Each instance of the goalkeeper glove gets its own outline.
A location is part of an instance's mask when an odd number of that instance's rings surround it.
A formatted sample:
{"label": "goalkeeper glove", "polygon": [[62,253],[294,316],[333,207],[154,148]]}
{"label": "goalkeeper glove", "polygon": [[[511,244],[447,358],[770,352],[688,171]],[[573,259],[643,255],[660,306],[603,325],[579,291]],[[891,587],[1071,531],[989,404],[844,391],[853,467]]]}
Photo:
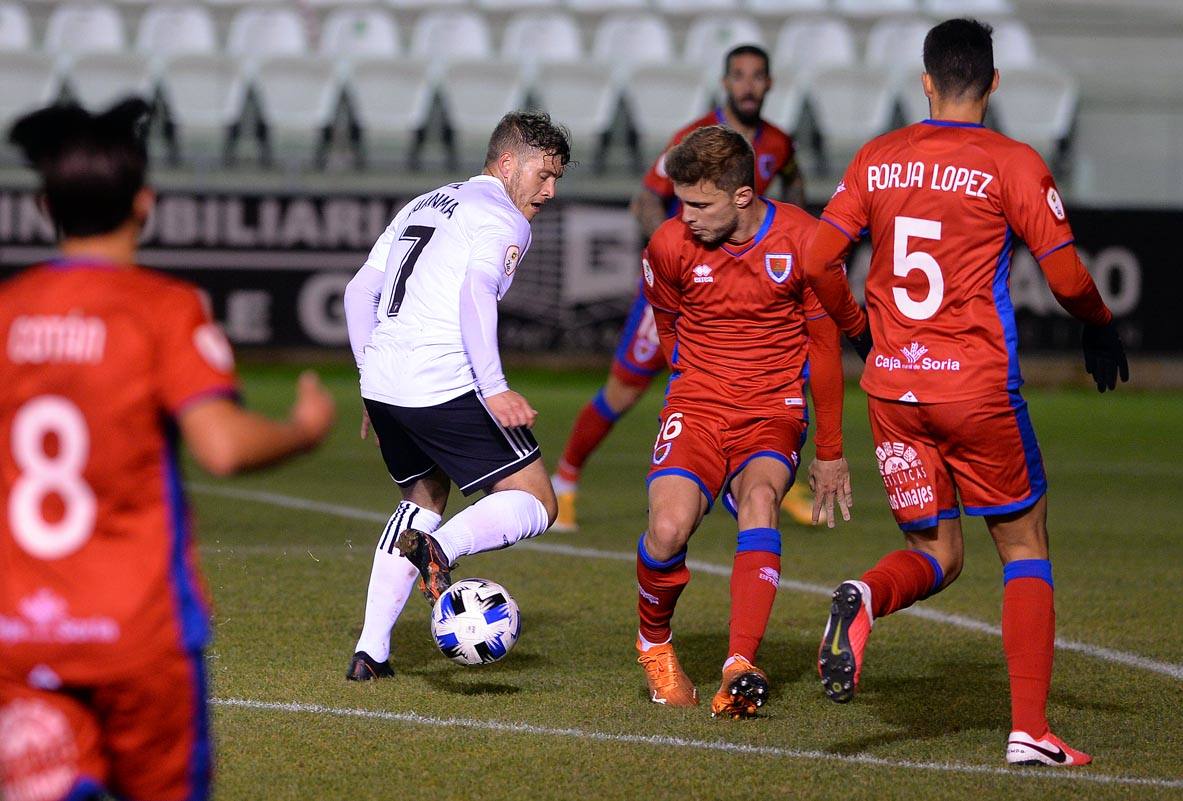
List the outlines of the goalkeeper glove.
{"label": "goalkeeper glove", "polygon": [[872,335],[869,323],[863,332],[853,337],[848,337],[856,352],[864,363],[873,345]]}
{"label": "goalkeeper glove", "polygon": [[1110,323],[1103,326],[1085,325],[1082,336],[1082,345],[1086,370],[1093,378],[1100,393],[1115,389],[1119,373],[1122,382],[1129,381],[1129,369],[1123,345],[1114,325]]}

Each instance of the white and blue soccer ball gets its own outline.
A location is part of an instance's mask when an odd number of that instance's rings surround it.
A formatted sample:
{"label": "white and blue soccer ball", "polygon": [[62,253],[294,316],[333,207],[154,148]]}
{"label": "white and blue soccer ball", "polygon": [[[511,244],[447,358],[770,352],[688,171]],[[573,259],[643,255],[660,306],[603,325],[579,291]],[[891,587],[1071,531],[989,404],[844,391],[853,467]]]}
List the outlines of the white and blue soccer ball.
{"label": "white and blue soccer ball", "polygon": [[431,631],[437,646],[445,656],[458,663],[471,666],[495,662],[505,657],[515,644],[520,634],[521,624],[518,606],[512,597],[500,584],[482,578],[466,578],[455,583],[437,599],[431,618]]}

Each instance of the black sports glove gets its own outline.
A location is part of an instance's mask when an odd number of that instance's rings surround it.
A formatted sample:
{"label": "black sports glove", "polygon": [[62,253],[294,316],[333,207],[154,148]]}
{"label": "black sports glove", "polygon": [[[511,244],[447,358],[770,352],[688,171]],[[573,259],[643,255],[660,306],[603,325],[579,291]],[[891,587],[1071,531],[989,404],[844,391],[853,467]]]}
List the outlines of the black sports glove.
{"label": "black sports glove", "polygon": [[1084,325],[1082,337],[1082,345],[1086,371],[1093,377],[1099,392],[1103,393],[1108,389],[1113,391],[1116,387],[1119,373],[1122,382],[1129,382],[1129,369],[1123,345],[1113,323],[1104,326]]}
{"label": "black sports glove", "polygon": [[867,357],[873,345],[873,341],[869,323],[865,330],[860,334],[856,336],[848,338],[861,360],[865,363]]}

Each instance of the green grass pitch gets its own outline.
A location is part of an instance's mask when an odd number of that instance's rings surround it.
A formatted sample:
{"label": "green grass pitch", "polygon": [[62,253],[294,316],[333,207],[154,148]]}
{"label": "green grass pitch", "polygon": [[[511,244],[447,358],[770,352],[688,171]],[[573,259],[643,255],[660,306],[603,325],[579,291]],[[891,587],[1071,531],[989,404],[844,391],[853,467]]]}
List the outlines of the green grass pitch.
{"label": "green grass pitch", "polygon": [[[876,799],[1183,798],[1183,625],[1181,621],[1183,395],[1120,390],[1112,396],[1079,390],[1027,391],[1048,474],[1059,637],[1050,715],[1057,733],[1095,756],[1095,765],[1074,771],[1006,770],[1002,759],[1010,709],[1000,637],[1001,569],[982,522],[966,519],[966,569],[954,586],[919,606],[928,616],[901,614],[878,622],[870,642],[860,695],[842,707],[823,698],[813,661],[828,607],[825,589],[859,573],[901,543],[875,470],[862,392],[849,386],[845,436],[855,484],[855,520],[832,531],[784,524],[783,584],[760,658],[773,683],[773,696],[757,721],[713,721],[706,709],[667,709],[647,702],[633,648],[636,624],[633,551],[646,519],[645,476],[661,394],[656,387],[618,426],[584,473],[579,534],[549,534],[513,549],[467,558],[456,573],[499,580],[514,594],[523,612],[523,636],[506,661],[482,668],[457,667],[436,652],[428,634],[428,606],[413,596],[394,634],[395,679],[357,686],[342,678],[361,624],[371,557],[378,529],[399,498],[372,445],[357,440],[358,404],[353,369],[333,365],[321,372],[338,398],[340,421],[325,449],[286,468],[221,482],[188,469],[203,562],[217,606],[210,666],[220,799],[577,799],[872,798]],[[735,523],[720,509],[710,514],[690,544],[693,577],[673,621],[681,659],[706,699],[714,692],[727,643],[728,569],[734,547]],[[518,371],[510,380],[541,411],[536,429],[548,465],[558,456],[572,418],[602,379],[597,373]],[[295,369],[256,366],[243,371],[250,406],[279,415],[290,401]]]}

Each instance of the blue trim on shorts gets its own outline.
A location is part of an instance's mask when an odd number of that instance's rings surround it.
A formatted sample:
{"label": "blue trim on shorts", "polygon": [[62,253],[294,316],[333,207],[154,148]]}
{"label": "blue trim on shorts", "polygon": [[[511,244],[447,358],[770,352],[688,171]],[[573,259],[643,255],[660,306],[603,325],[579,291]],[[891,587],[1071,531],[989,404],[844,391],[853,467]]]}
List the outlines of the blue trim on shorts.
{"label": "blue trim on shorts", "polygon": [[680,551],[668,560],[660,561],[655,559],[647,553],[644,547],[644,542],[645,534],[643,531],[638,540],[637,549],[638,557],[645,566],[651,570],[666,571],[676,568],[684,563],[687,555],[687,548],[685,547]]}
{"label": "blue trim on shorts", "polygon": [[177,449],[177,428],[170,423],[164,437],[163,470],[165,484],[164,493],[168,511],[170,542],[169,584],[172,591],[180,637],[178,646],[186,650],[202,649],[210,639],[209,617],[210,613],[203,599],[195,568],[191,561],[191,543],[190,518],[181,480]]}
{"label": "blue trim on shorts", "polygon": [[1018,337],[1014,310],[1009,289],[1009,277],[1013,249],[1014,233],[1008,224],[1006,230],[1002,247],[997,259],[992,287],[995,309],[1002,327],[1008,356],[1007,383],[1008,390],[1014,390],[1023,384],[1019,363],[1018,350]]}
{"label": "blue trim on shorts", "polygon": [[1003,579],[1004,585],[1013,579],[1022,578],[1034,578],[1041,579],[1054,589],[1054,584],[1052,574],[1052,566],[1050,561],[1045,559],[1025,559],[1012,561],[1003,567]]}
{"label": "blue trim on shorts", "polygon": [[[797,471],[789,458],[777,451],[768,450],[757,452],[748,456],[739,466],[728,475],[723,484],[722,493],[722,501],[725,509],[738,520],[738,511],[730,490],[730,485],[733,479],[754,459],[763,457],[772,458],[782,462],[789,468],[790,478],[787,486],[790,487],[795,483]],[[802,445],[804,441],[804,428],[803,430]]]}
{"label": "blue trim on shorts", "polygon": [[194,748],[190,758],[191,788],[190,801],[206,801],[210,798],[212,769],[212,746],[208,706],[208,684],[204,653],[200,651],[190,653],[190,661],[193,667],[194,681],[194,715],[193,724]]}
{"label": "blue trim on shorts", "polygon": [[957,508],[944,510],[939,510],[937,514],[914,521],[898,524],[900,529],[905,532],[919,531],[937,526],[939,520],[946,519],[956,519],[960,516]]}
{"label": "blue trim on shorts", "polygon": [[917,553],[926,559],[934,571],[934,582],[925,598],[938,592],[942,585],[944,580],[944,572],[938,560],[929,553],[922,551],[913,549],[913,552]]}
{"label": "blue trim on shorts", "polygon": [[594,398],[592,404],[596,411],[609,423],[615,423],[622,414],[613,410],[607,403],[605,399],[605,391],[602,386]]}
{"label": "blue trim on shorts", "polygon": [[87,775],[77,778],[67,794],[61,801],[92,801],[97,797],[106,797],[107,789],[97,780]]}
{"label": "blue trim on shorts", "polygon": [[997,506],[964,506],[966,514],[976,516],[999,515],[1008,514],[1024,510],[1035,504],[1047,492],[1047,483],[1040,452],[1035,433],[1028,414],[1026,402],[1016,389],[1008,393],[1011,406],[1015,413],[1015,419],[1023,446],[1030,488],[1029,494],[1021,500]]}
{"label": "blue trim on shorts", "polygon": [[704,481],[699,477],[690,471],[683,468],[672,467],[670,468],[665,468],[652,472],[646,479],[646,487],[650,486],[653,480],[664,475],[678,475],[690,479],[696,483],[699,487],[707,501],[707,514],[711,511],[714,503],[714,499]]}
{"label": "blue trim on shorts", "polygon": [[738,531],[736,553],[751,552],[769,552],[780,556],[782,551],[781,535],[778,529],[769,527],[762,527]]}

